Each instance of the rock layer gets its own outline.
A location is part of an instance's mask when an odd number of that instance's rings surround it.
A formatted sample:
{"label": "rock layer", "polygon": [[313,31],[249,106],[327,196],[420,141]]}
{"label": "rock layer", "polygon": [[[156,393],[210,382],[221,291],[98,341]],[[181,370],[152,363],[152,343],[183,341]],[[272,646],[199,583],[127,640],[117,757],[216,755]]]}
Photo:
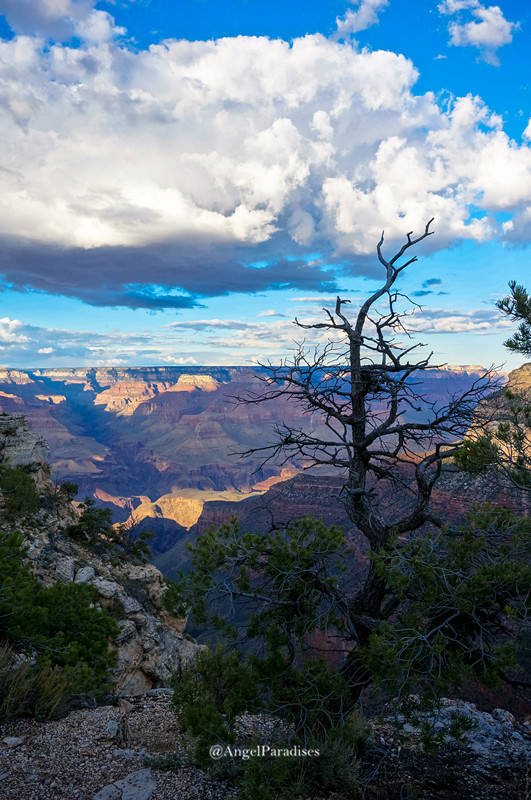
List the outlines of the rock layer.
{"label": "rock layer", "polygon": [[[264,392],[264,373],[257,367],[147,367],[131,368],[20,370],[0,369],[0,409],[9,413],[23,411],[37,432],[44,436],[49,443],[53,478],[76,481],[80,486],[80,497],[104,492],[116,497],[130,498],[141,493],[152,500],[188,488],[201,490],[249,492],[257,485],[262,489],[281,475],[282,465],[271,462],[263,472],[259,470],[260,457],[241,459],[235,454],[269,443],[275,423],[284,422],[295,427],[310,428],[319,436],[320,423],[316,416],[308,417],[300,407],[282,397],[264,404],[244,405],[235,403],[234,398]],[[431,371],[425,374],[425,391],[430,400],[447,402],[449,394],[467,387],[477,374],[477,367],[463,369]],[[293,463],[284,466],[293,472],[302,465]]]}
{"label": "rock layer", "polygon": [[117,693],[139,694],[166,684],[173,672],[194,655],[198,646],[182,634],[187,620],[172,617],[164,608],[163,597],[166,587],[161,572],[152,564],[134,564],[122,558],[117,567],[106,556],[99,556],[86,547],[66,536],[66,528],[79,518],[73,505],[55,492],[55,488],[48,477],[49,469],[45,459],[47,450],[45,441],[32,431],[22,414],[0,416],[0,455],[3,463],[27,467],[35,478],[43,503],[37,515],[16,520],[4,519],[4,527],[20,529],[28,546],[28,559],[33,572],[46,587],[58,581],[91,584],[96,591],[100,608],[111,609],[119,618],[120,632],[117,642],[111,644],[116,648],[118,661],[114,676]]}

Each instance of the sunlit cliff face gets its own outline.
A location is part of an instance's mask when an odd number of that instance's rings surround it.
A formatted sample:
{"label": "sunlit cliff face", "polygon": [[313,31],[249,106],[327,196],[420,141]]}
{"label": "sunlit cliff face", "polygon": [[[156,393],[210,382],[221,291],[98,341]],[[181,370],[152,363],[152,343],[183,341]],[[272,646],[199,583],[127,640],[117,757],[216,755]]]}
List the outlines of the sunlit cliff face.
{"label": "sunlit cliff face", "polygon": [[[53,474],[60,480],[72,480],[80,484],[80,494],[100,491],[116,497],[145,496],[148,503],[179,490],[228,491],[247,492],[256,485],[258,490],[265,489],[282,474],[282,464],[272,461],[260,472],[260,457],[240,459],[237,453],[272,442],[274,423],[286,423],[319,431],[322,421],[316,416],[309,417],[301,408],[282,397],[264,404],[237,404],[233,398],[262,392],[265,386],[255,377],[261,371],[251,367],[158,368],[69,369],[24,371],[0,369],[0,409],[7,411],[22,411],[49,442]],[[426,394],[433,400],[446,401],[448,391],[455,392],[470,382],[474,368],[426,372]],[[284,464],[284,477],[297,473],[302,463]]]}

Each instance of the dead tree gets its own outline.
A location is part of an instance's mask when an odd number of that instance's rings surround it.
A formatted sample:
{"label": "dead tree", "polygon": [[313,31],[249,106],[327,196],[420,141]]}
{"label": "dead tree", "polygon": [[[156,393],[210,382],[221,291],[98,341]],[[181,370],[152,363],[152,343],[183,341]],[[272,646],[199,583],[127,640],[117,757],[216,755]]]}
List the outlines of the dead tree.
{"label": "dead tree", "polygon": [[[238,399],[245,403],[262,403],[281,398],[297,403],[310,415],[318,415],[327,430],[325,435],[309,433],[307,428],[278,424],[275,429],[275,440],[271,445],[247,451],[243,456],[262,455],[262,465],[271,459],[284,463],[295,460],[306,468],[323,465],[339,470],[345,476],[341,496],[349,519],[364,536],[371,551],[384,551],[393,546],[397,536],[417,531],[428,522],[440,526],[440,521],[430,510],[430,498],[444,461],[455,453],[472,422],[474,409],[479,401],[495,388],[491,371],[487,371],[462,394],[450,396],[446,404],[440,406],[423,395],[422,382],[427,370],[438,368],[430,364],[431,355],[419,358],[417,351],[423,344],[413,344],[405,322],[416,306],[395,287],[399,274],[418,260],[416,256],[407,258],[408,252],[433,233],[430,219],[422,234],[416,238],[409,232],[403,246],[389,260],[383,253],[384,234],[377,245],[378,259],[385,272],[385,279],[380,288],[364,301],[356,313],[348,316],[345,305],[351,301],[338,297],[334,312],[324,308],[325,320],[313,323],[294,322],[300,329],[326,331],[330,338],[321,348],[309,349],[303,344],[298,346],[292,358],[277,365],[261,364],[264,391]],[[362,587],[348,601],[349,626],[353,641],[363,646],[382,620],[388,619],[397,595],[389,590],[372,563]],[[409,496],[408,511],[401,502],[390,518],[385,518],[379,509],[378,490],[382,482]]]}

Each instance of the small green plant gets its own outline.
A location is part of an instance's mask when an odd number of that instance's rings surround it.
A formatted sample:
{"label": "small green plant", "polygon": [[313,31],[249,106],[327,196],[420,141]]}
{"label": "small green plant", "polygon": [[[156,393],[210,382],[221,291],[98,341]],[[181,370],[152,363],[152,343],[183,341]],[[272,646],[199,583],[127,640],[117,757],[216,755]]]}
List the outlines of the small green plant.
{"label": "small green plant", "polygon": [[[148,543],[155,535],[150,529],[140,531],[134,526],[121,525],[116,527],[112,526],[112,513],[110,509],[100,508],[96,505],[94,498],[87,496],[81,506],[82,512],[78,522],[67,527],[67,535],[72,538],[83,542],[92,550],[100,555],[108,555],[111,559],[118,559],[125,556],[129,561],[145,563],[150,556],[150,551]],[[76,485],[70,484],[70,494]],[[120,563],[116,560],[115,565]]]}
{"label": "small green plant", "polygon": [[74,539],[80,540],[97,553],[102,554],[113,549],[113,545],[117,535],[112,525],[112,515],[110,510],[97,507],[94,498],[87,496],[80,507],[82,511],[78,522],[67,527],[67,535]]}
{"label": "small green plant", "polygon": [[436,728],[435,723],[432,718],[423,719],[419,721],[413,716],[411,722],[418,725],[420,733],[420,741],[424,752],[431,755],[437,755],[441,746],[449,739],[457,740],[462,740],[467,732],[477,727],[477,722],[453,711],[449,724],[441,728]]}
{"label": "small green plant", "polygon": [[60,495],[70,501],[74,500],[78,493],[79,489],[78,484],[68,481],[64,481],[66,482],[61,483],[58,490]]}
{"label": "small green plant", "polygon": [[194,757],[202,764],[210,764],[209,747],[216,742],[234,742],[234,728],[237,716],[247,710],[255,707],[258,700],[257,691],[250,666],[239,652],[227,653],[220,647],[213,651],[206,649],[200,652],[192,663],[183,667],[181,673],[173,678],[172,685],[174,691],[172,703],[177,712],[183,728],[196,738]]}
{"label": "small green plant", "polygon": [[183,597],[182,588],[177,582],[167,577],[164,577],[165,591],[162,597],[162,604],[166,611],[172,616],[178,619],[186,617],[188,610],[184,603]]}
{"label": "small green plant", "polygon": [[107,614],[111,617],[119,621],[124,619],[126,616],[125,608],[122,602],[119,598],[115,597],[112,600],[110,605],[106,607],[105,612]]}
{"label": "small green plant", "polygon": [[149,542],[155,538],[155,532],[151,529],[139,530],[137,525],[132,524],[119,525],[116,531],[116,537],[115,541],[122,554],[132,561],[136,562],[145,563],[150,558],[151,554]]}
{"label": "small green plant", "polygon": [[173,771],[178,772],[181,770],[188,760],[185,754],[174,752],[152,756],[146,756],[143,761],[143,766],[162,771]]}
{"label": "small green plant", "polygon": [[36,488],[35,483],[27,469],[20,467],[4,467],[0,473],[0,489],[4,496],[6,509],[9,514],[30,515],[36,513],[39,508],[39,495]]}

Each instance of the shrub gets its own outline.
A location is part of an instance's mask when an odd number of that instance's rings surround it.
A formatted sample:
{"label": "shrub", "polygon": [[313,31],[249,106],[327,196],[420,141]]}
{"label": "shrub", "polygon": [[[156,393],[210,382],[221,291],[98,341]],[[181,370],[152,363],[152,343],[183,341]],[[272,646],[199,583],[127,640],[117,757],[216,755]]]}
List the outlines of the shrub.
{"label": "shrub", "polygon": [[81,506],[82,512],[78,521],[67,528],[67,535],[74,539],[80,540],[97,553],[102,554],[113,549],[113,544],[117,534],[112,526],[112,514],[110,510],[97,507],[94,498],[87,496]]}
{"label": "shrub", "polygon": [[62,665],[78,693],[96,696],[103,694],[108,684],[109,671],[115,663],[115,655],[108,649],[108,639],[117,637],[119,629],[114,619],[92,605],[98,597],[93,587],[86,584],[64,584],[57,583],[50,587],[38,590],[32,616],[21,632],[30,637],[39,653],[37,659],[39,664]]}
{"label": "shrub", "polygon": [[169,753],[152,756],[146,756],[143,761],[143,766],[162,771],[173,771],[177,772],[181,771],[187,760],[185,755],[175,752],[171,752]]}
{"label": "shrub", "polygon": [[116,529],[112,524],[112,513],[110,509],[99,508],[96,504],[94,498],[87,496],[82,505],[82,512],[78,522],[67,527],[67,535],[74,539],[81,540],[95,552],[101,555],[106,554],[112,557],[125,556],[129,561],[145,563],[150,556],[150,551],[148,543],[155,535],[153,531],[149,529],[139,532],[135,526],[120,525]]}
{"label": "shrub", "polygon": [[59,485],[59,494],[66,498],[66,499],[70,501],[74,500],[78,493],[79,489],[78,484],[69,481],[65,481]]}
{"label": "shrub", "polygon": [[[71,699],[94,698],[103,695],[109,686],[110,671],[115,662],[115,654],[109,651],[108,641],[118,636],[119,628],[116,621],[94,606],[96,595],[93,587],[71,583],[66,585],[58,583],[44,589],[24,563],[25,550],[20,533],[6,533],[0,529],[0,643],[22,649],[30,655],[42,687],[41,695],[48,696],[57,683],[57,693],[61,695],[60,687],[70,694]],[[35,713],[46,714],[46,701],[42,710],[39,704],[34,707]]]}
{"label": "shrub", "polygon": [[26,469],[19,467],[12,468],[6,467],[0,471],[0,488],[4,496],[7,513],[16,514],[28,515],[36,513],[39,507],[39,496],[34,481]]}
{"label": "shrub", "polygon": [[217,742],[234,742],[234,727],[237,716],[247,710],[255,707],[258,699],[251,668],[240,653],[234,651],[228,654],[220,647],[213,651],[204,650],[199,653],[192,663],[183,668],[180,675],[173,678],[172,685],[174,692],[172,703],[177,712],[183,728],[196,737],[195,756],[202,764],[209,764],[209,747]]}
{"label": "shrub", "polygon": [[[340,678],[323,679],[326,671],[321,661],[311,661],[298,669],[289,668],[287,682],[285,670],[276,671],[273,662],[235,651],[225,652],[219,647],[213,651],[205,649],[173,679],[174,694],[172,702],[182,726],[193,738],[193,757],[203,765],[209,766],[214,777],[238,782],[241,800],[272,800],[277,797],[291,798],[302,791],[319,788],[325,791],[336,789],[356,791],[357,787],[357,754],[361,745],[368,740],[369,726],[358,715],[351,715],[336,723],[330,720],[324,725],[323,707],[335,707],[339,699]],[[245,712],[282,711],[283,719],[270,717],[273,727],[266,743],[273,748],[302,748],[318,750],[320,755],[302,757],[286,755],[242,758],[228,756],[213,762],[208,751],[213,744],[234,746],[237,719]],[[251,750],[263,741],[258,742],[248,736],[241,748]],[[310,685],[320,698],[319,703],[308,704]],[[300,724],[301,716],[305,716],[305,725]]]}
{"label": "shrub", "polygon": [[150,548],[148,543],[155,538],[155,533],[152,529],[138,530],[137,526],[129,524],[117,526],[115,543],[125,557],[135,562],[145,563],[150,558],[151,554]]}

